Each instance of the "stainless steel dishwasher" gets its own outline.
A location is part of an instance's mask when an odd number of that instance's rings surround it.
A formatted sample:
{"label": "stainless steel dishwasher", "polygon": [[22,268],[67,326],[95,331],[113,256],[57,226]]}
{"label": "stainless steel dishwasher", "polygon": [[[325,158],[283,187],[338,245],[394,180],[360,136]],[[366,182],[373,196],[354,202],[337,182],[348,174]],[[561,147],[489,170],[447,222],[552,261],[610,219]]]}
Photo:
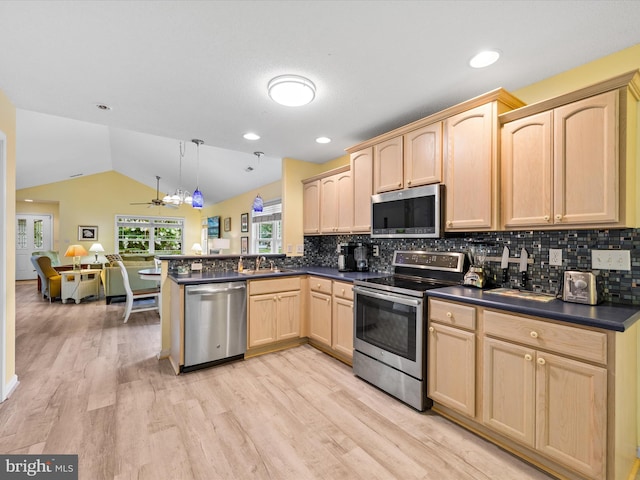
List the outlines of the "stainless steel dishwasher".
{"label": "stainless steel dishwasher", "polygon": [[247,330],[246,281],[191,285],[185,286],[185,316],[184,349],[185,361],[182,371],[186,372],[214,365],[223,362],[243,358],[246,350]]}

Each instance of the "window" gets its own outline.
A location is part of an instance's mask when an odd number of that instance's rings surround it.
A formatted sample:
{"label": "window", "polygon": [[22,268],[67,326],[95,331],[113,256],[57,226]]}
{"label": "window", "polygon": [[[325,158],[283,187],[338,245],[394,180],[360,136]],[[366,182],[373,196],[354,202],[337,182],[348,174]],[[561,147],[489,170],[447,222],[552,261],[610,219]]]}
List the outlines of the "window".
{"label": "window", "polygon": [[116,216],[116,244],[117,248],[116,253],[137,254],[158,254],[167,255],[183,253],[184,233],[184,219],[172,217],[146,217]]}
{"label": "window", "polygon": [[273,201],[265,202],[262,212],[252,212],[251,247],[250,252],[254,254],[282,253],[282,227],[281,223],[282,201],[279,199]]}

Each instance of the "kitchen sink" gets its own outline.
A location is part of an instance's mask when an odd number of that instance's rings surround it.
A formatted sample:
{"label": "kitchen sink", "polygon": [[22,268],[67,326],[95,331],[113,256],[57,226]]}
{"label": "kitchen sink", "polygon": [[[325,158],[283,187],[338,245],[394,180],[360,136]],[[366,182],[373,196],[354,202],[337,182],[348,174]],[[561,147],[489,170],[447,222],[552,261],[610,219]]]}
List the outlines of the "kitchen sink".
{"label": "kitchen sink", "polygon": [[254,270],[246,269],[239,273],[247,275],[268,274],[287,273],[294,272],[297,270],[282,268],[284,269],[276,269],[272,270],[270,269],[266,269]]}

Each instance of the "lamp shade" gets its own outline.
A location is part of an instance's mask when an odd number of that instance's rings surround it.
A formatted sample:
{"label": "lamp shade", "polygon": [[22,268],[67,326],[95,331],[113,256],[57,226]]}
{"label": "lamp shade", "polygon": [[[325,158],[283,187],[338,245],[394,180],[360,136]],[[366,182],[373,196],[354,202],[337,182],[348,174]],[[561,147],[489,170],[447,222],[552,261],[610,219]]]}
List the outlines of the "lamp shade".
{"label": "lamp shade", "polygon": [[70,245],[67,249],[64,256],[67,257],[77,257],[86,256],[88,255],[88,251],[81,245]]}
{"label": "lamp shade", "polygon": [[192,199],[192,207],[196,209],[202,209],[203,207],[204,201],[202,192],[199,189],[199,187],[197,187],[193,194]]}
{"label": "lamp shade", "polygon": [[262,212],[264,204],[262,199],[260,195],[257,195],[254,200],[253,204],[252,209],[255,212]]}
{"label": "lamp shade", "polygon": [[194,243],[191,249],[192,250],[194,254],[198,255],[202,253],[202,246],[198,243]]}
{"label": "lamp shade", "polygon": [[101,243],[93,243],[88,251],[96,253],[99,252],[103,252],[105,251]]}

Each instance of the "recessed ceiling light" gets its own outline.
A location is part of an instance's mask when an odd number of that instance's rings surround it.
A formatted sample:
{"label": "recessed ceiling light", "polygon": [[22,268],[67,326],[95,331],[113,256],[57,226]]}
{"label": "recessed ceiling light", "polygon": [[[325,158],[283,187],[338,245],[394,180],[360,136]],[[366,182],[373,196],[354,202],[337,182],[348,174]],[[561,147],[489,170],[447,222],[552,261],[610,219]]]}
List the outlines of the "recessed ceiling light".
{"label": "recessed ceiling light", "polygon": [[32,199],[24,199],[24,202],[34,202],[34,200]]}
{"label": "recessed ceiling light", "polygon": [[483,68],[488,66],[496,62],[500,58],[500,53],[496,50],[487,50],[480,52],[476,55],[469,61],[469,65],[474,68]]}
{"label": "recessed ceiling light", "polygon": [[268,92],[270,97],[276,102],[285,106],[301,106],[310,103],[315,97],[316,87],[310,80],[304,77],[295,75],[282,75],[272,79],[268,84]]}
{"label": "recessed ceiling light", "polygon": [[101,110],[105,111],[110,110],[113,108],[105,104],[96,104],[96,107]]}
{"label": "recessed ceiling light", "polygon": [[314,140],[318,143],[322,144],[326,144],[331,142],[331,139],[327,137],[319,137]]}
{"label": "recessed ceiling light", "polygon": [[260,139],[260,136],[254,133],[249,132],[244,134],[243,137],[244,138],[248,140],[256,140]]}

